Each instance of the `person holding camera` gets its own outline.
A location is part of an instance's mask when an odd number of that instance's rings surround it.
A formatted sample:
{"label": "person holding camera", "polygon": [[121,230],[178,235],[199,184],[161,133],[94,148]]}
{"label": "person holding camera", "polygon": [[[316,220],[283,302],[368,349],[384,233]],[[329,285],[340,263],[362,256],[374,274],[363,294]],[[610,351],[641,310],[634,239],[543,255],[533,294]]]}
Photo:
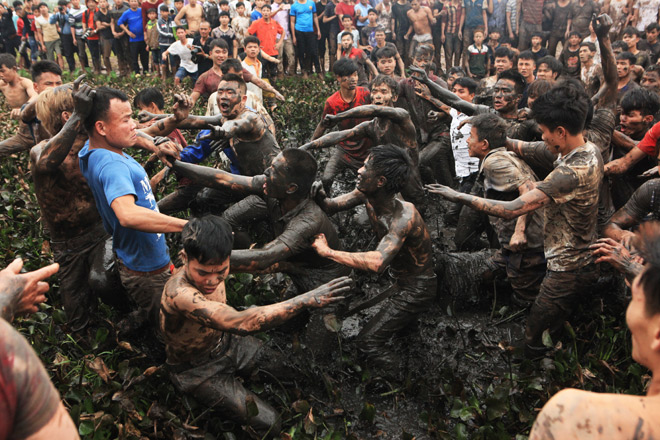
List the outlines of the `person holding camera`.
{"label": "person holding camera", "polygon": [[50,16],[49,23],[57,25],[58,31],[60,35],[61,47],[63,55],[67,62],[69,71],[73,72],[75,69],[75,60],[74,56],[75,48],[72,35],[73,31],[69,21],[69,16],[67,6],[67,0],[58,0],[58,11]]}
{"label": "person holding camera", "polygon": [[99,35],[96,28],[95,21],[95,14],[98,10],[96,0],[86,0],[87,10],[83,12],[83,18],[82,22],[83,30],[82,41],[88,46],[91,56],[95,75],[96,74],[100,74],[100,68],[101,64],[100,59],[100,46]]}
{"label": "person holding camera", "polygon": [[197,54],[197,56],[193,60],[198,66],[198,76],[211,69],[213,62],[210,57],[210,43],[214,40],[211,36],[211,24],[207,21],[201,21],[199,29],[199,35],[195,36],[193,40],[193,47],[198,47],[202,49]]}
{"label": "person holding camera", "polygon": [[193,60],[193,54],[197,55],[202,51],[201,47],[197,46],[193,46],[192,41],[187,38],[186,30],[182,27],[177,27],[176,32],[178,40],[173,43],[162,55],[162,59],[165,61],[168,55],[176,55],[180,57],[180,64],[175,76],[175,86],[179,86],[182,80],[188,76],[192,78],[193,85],[196,81],[198,76],[198,66]]}

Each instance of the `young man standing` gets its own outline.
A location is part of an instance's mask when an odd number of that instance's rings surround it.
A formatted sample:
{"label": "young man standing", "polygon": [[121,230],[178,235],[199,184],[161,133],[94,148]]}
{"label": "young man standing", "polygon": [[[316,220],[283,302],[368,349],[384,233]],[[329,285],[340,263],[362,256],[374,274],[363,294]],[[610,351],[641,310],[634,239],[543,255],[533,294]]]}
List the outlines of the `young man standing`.
{"label": "young man standing", "polygon": [[[332,69],[341,88],[327,99],[324,108],[321,119],[312,136],[312,141],[322,136],[328,127],[324,123],[326,115],[335,115],[356,107],[370,103],[370,94],[368,89],[358,86],[358,66],[353,60],[346,58],[339,58]],[[332,183],[334,179],[344,168],[349,167],[357,170],[366,158],[370,144],[369,139],[361,139],[357,140],[346,140],[338,143],[336,150],[326,165],[321,179],[326,192],[330,194]],[[348,129],[364,121],[364,119],[345,119],[338,124],[339,131]]]}
{"label": "young man standing", "polygon": [[303,72],[303,78],[306,78],[311,72],[313,63],[317,73],[320,73],[320,65],[318,57],[318,41],[321,37],[316,10],[316,5],[313,0],[296,0],[292,5],[289,13],[291,22],[291,27],[294,31],[292,37],[299,63]]}
{"label": "young man standing", "polygon": [[146,320],[156,323],[163,288],[170,275],[170,257],[164,234],[168,232],[180,232],[187,221],[160,214],[145,169],[123,150],[140,144],[156,153],[178,157],[178,151],[168,142],[162,149],[140,141],[136,130],[137,126],[132,117],[132,108],[127,96],[119,90],[102,87],[96,89],[90,112],[85,121],[85,127],[89,135],[89,142],[79,152],[79,167],[93,194],[106,231],[113,236],[113,246],[118,259],[121,281],[129,296],[137,306],[135,324],[144,324]]}
{"label": "young man standing", "polygon": [[56,24],[51,24],[49,10],[47,3],[41,3],[38,8],[39,15],[35,17],[35,26],[37,30],[37,39],[40,43],[42,52],[46,53],[47,60],[56,61],[62,69],[63,63],[61,51],[61,45],[59,33],[58,33]]}
{"label": "young man standing", "polygon": [[125,76],[129,74],[131,66],[131,54],[129,46],[129,37],[126,32],[119,26],[117,22],[126,11],[130,9],[128,5],[122,0],[114,0],[114,8],[110,10],[111,20],[111,28],[114,39],[113,51],[115,52],[118,61],[119,73],[121,76]]}
{"label": "young man standing", "polygon": [[560,155],[553,171],[533,189],[512,201],[503,201],[480,198],[472,195],[460,193],[442,185],[427,185],[428,190],[449,200],[462,203],[487,214],[506,219],[512,219],[545,207],[544,248],[548,270],[541,286],[540,291],[530,311],[525,330],[525,345],[527,355],[537,355],[543,352],[542,335],[547,329],[554,336],[563,328],[564,322],[576,306],[579,296],[594,286],[598,278],[598,269],[589,248],[597,238],[598,203],[600,187],[603,176],[603,162],[599,149],[593,144],[584,140],[583,133],[589,107],[589,98],[577,85],[567,84],[552,89],[534,102],[533,109],[536,120],[543,133],[544,142],[533,143],[515,142],[511,147],[520,156],[548,149],[551,153]]}
{"label": "young man standing", "polygon": [[129,0],[129,9],[122,14],[117,23],[121,28],[129,37],[129,47],[133,72],[139,75],[140,71],[138,63],[138,58],[142,66],[142,71],[144,74],[148,73],[148,53],[146,49],[146,45],[144,39],[144,29],[142,25],[142,14],[138,0]]}
{"label": "young man standing", "polygon": [[411,34],[412,36],[409,54],[410,60],[414,57],[416,46],[424,44],[433,46],[433,39],[431,27],[436,21],[430,8],[426,6],[421,6],[420,0],[411,0],[411,9],[406,13],[411,25],[404,37],[405,39],[410,40]]}
{"label": "young man standing", "polygon": [[280,59],[280,63],[278,66],[278,72],[281,74],[291,75],[295,74],[295,49],[292,42],[292,36],[290,30],[289,12],[291,5],[283,3],[283,0],[274,0],[271,6],[272,10],[272,17],[284,30],[283,35],[280,40],[280,45],[278,57]]}
{"label": "young man standing", "polygon": [[187,25],[187,35],[192,38],[198,31],[203,18],[203,7],[195,0],[191,0],[175,15],[174,21],[177,26],[183,26],[183,20]]}
{"label": "young man standing", "polygon": [[180,57],[180,65],[175,75],[175,86],[177,86],[188,76],[192,77],[193,84],[197,79],[197,74],[198,68],[197,64],[192,61],[192,54],[191,49],[192,45],[191,41],[187,39],[187,33],[185,29],[181,27],[176,29],[176,34],[178,38],[162,55],[162,59],[165,63],[168,59],[168,55],[172,54]]}
{"label": "young man standing", "polygon": [[638,88],[639,84],[634,79],[632,68],[635,64],[635,56],[629,52],[622,52],[616,56],[616,62],[618,78],[618,100],[619,102],[628,91]]}
{"label": "young man standing", "polygon": [[87,8],[81,5],[79,0],[71,0],[71,6],[68,10],[68,13],[71,26],[71,33],[73,44],[76,48],[80,64],[82,68],[88,68],[88,60],[86,52],[86,45],[82,38],[83,32],[83,28],[82,24],[83,20],[83,13]]}
{"label": "young man standing", "polygon": [[103,64],[108,75],[112,71],[112,65],[110,60],[114,39],[112,32],[111,24],[112,18],[108,6],[108,0],[99,0],[98,5],[98,9],[95,14],[94,19],[96,28],[99,34],[100,53],[103,60]]}
{"label": "young man standing", "polygon": [[[262,8],[262,18],[252,23],[247,32],[257,37],[260,43],[261,50],[268,55],[274,57],[278,57],[281,46],[283,42],[284,30],[281,25],[271,18],[271,5],[265,5]],[[274,80],[277,75],[277,64],[264,60],[264,64],[263,68],[265,77]]]}

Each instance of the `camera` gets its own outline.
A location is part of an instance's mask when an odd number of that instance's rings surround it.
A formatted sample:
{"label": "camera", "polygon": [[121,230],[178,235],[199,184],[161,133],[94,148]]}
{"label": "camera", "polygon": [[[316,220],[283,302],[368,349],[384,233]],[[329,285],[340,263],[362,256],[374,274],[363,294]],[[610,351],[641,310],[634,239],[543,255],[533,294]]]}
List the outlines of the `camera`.
{"label": "camera", "polygon": [[94,31],[90,29],[88,29],[82,34],[81,38],[84,40],[87,40],[89,36],[94,34]]}
{"label": "camera", "polygon": [[191,61],[196,64],[200,62],[202,58],[199,53],[202,53],[202,47],[193,45],[192,47],[191,45]]}

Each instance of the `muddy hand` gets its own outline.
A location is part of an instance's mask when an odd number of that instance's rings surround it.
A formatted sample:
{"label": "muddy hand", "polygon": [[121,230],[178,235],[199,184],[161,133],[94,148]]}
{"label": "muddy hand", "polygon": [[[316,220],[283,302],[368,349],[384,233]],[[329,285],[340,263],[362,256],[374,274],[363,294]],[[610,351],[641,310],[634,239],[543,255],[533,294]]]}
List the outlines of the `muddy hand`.
{"label": "muddy hand", "polygon": [[430,110],[427,115],[427,117],[428,121],[434,123],[438,121],[440,117],[440,113],[436,111],[432,110]]}
{"label": "muddy hand", "polygon": [[[20,272],[23,267],[23,261],[19,258],[12,262],[9,266],[0,272],[0,296],[5,296],[5,299],[9,299],[7,309],[0,310],[0,315],[10,321],[14,316],[36,312],[39,304],[46,301],[45,293],[49,288],[48,282],[43,281],[56,273],[59,269],[59,264],[55,263],[32,272],[21,274]],[[0,304],[5,304],[5,301],[0,300]]]}
{"label": "muddy hand", "polygon": [[600,263],[604,262],[608,263],[621,272],[632,260],[630,252],[620,243],[610,238],[602,238],[590,246],[593,255],[596,257],[595,263]]}
{"label": "muddy hand", "polygon": [[277,99],[283,102],[285,101],[285,99],[283,95],[280,92],[276,91],[274,92],[276,99]]}
{"label": "muddy hand", "polygon": [[144,124],[155,119],[158,116],[145,110],[143,110],[138,113],[137,118],[138,122],[142,124]]}
{"label": "muddy hand", "polygon": [[74,102],[74,111],[83,119],[87,117],[91,111],[93,105],[93,101],[95,93],[95,90],[87,84],[80,84],[86,75],[83,74],[76,79],[73,86],[73,93],[72,97]]}
{"label": "muddy hand", "polygon": [[323,119],[322,122],[323,126],[327,128],[330,128],[334,126],[338,123],[338,118],[334,115],[327,114]]}
{"label": "muddy hand", "polygon": [[449,187],[439,184],[429,184],[424,187],[431,193],[439,195],[444,198],[450,201],[456,201],[457,192]]}
{"label": "muddy hand", "polygon": [[306,294],[312,299],[308,304],[310,307],[323,307],[335,302],[341,301],[345,298],[341,295],[351,290],[352,280],[348,275],[343,277],[337,278],[325,284],[320,286]]}
{"label": "muddy hand", "polygon": [[524,249],[526,247],[527,243],[527,239],[525,234],[523,233],[514,232],[514,233],[511,238],[509,244],[512,251],[520,251]]}
{"label": "muddy hand", "polygon": [[164,143],[157,145],[157,149],[158,149],[156,153],[158,157],[166,166],[171,167],[173,164],[175,159],[180,159],[180,151],[182,151],[181,146],[173,142],[169,141]]}
{"label": "muddy hand", "polygon": [[310,192],[310,197],[316,201],[323,200],[327,198],[327,194],[325,192],[322,182],[318,181],[314,181],[312,185]]}
{"label": "muddy hand", "polygon": [[592,25],[595,33],[600,40],[608,36],[611,28],[613,24],[611,17],[606,14],[602,14],[596,18],[596,14],[593,14],[592,21]]}
{"label": "muddy hand", "polygon": [[324,234],[319,234],[317,235],[316,235],[313,243],[312,244],[312,248],[315,249],[318,254],[319,255],[323,257],[323,256],[327,255],[327,251],[331,250],[330,249],[327,242],[326,238]]}
{"label": "muddy hand", "polygon": [[220,140],[225,138],[225,133],[224,129],[220,126],[214,126],[212,125],[210,129],[210,133],[204,136],[200,136],[200,140]]}
{"label": "muddy hand", "polygon": [[422,69],[412,65],[408,67],[412,73],[413,72],[410,76],[412,78],[416,80],[421,82],[425,82],[428,81],[428,76],[426,72]]}
{"label": "muddy hand", "polygon": [[182,121],[187,118],[192,107],[193,106],[192,101],[188,95],[184,94],[174,94],[174,99],[173,114],[178,122]]}
{"label": "muddy hand", "polygon": [[654,167],[642,173],[639,177],[644,178],[650,178],[657,177],[659,173],[659,171],[658,167]]}

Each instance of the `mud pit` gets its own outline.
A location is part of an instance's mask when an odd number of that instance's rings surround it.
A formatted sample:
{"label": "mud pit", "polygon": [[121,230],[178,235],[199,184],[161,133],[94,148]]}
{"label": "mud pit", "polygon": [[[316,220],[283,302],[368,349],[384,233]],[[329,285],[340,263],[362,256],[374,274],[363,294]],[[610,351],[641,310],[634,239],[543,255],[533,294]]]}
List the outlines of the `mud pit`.
{"label": "mud pit", "polygon": [[[295,354],[291,357],[301,375],[297,383],[266,385],[266,389],[280,397],[270,399],[283,413],[284,438],[383,438],[387,439],[478,438],[525,438],[538,410],[552,394],[567,386],[606,391],[609,384],[620,382],[617,367],[607,364],[613,360],[612,340],[601,339],[603,332],[614,330],[624,334],[625,289],[620,279],[609,272],[602,278],[602,296],[587,298],[563,341],[545,341],[556,348],[544,359],[536,363],[513,361],[511,345],[523,336],[526,311],[512,303],[510,287],[503,279],[480,282],[481,264],[493,251],[485,250],[473,253],[452,254],[454,228],[445,228],[442,218],[448,204],[434,197],[426,221],[433,240],[439,285],[437,301],[406,334],[393,341],[393,349],[401,357],[400,377],[396,380],[374,376],[359,356],[354,338],[366,321],[378,311],[378,305],[362,311],[340,323],[326,322],[325,328],[338,330],[338,335],[329,334],[324,347],[330,356],[320,355],[297,334],[292,337],[291,327],[270,332],[271,343]],[[362,209],[333,216],[346,250],[372,250],[376,242]],[[356,288],[348,309],[381,292],[389,285],[388,276],[355,272]],[[352,174],[345,172],[333,184],[333,196],[347,192],[354,187]],[[618,365],[630,364],[627,336],[618,335],[620,346],[615,352]],[[283,292],[287,283],[280,275],[260,278],[275,292]],[[602,366],[603,377],[591,370]],[[321,164],[330,154],[321,152]],[[258,392],[264,388],[258,383],[254,389]]]}

